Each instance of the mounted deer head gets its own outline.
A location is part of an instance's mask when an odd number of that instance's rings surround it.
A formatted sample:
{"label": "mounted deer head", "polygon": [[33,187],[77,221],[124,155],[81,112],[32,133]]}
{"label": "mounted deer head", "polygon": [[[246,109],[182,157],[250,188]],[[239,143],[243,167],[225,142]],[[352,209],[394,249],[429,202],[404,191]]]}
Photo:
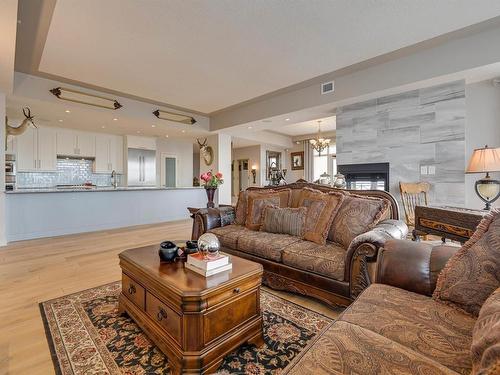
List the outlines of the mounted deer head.
{"label": "mounted deer head", "polygon": [[29,107],[25,107],[24,109],[23,107],[23,113],[25,117],[25,118],[22,122],[18,127],[14,127],[9,125],[7,116],[6,115],[5,122],[6,129],[5,134],[5,148],[7,151],[7,141],[8,135],[16,136],[19,135],[23,134],[27,129],[30,124],[37,128],[37,127],[34,122],[34,116],[32,116]]}
{"label": "mounted deer head", "polygon": [[207,138],[205,138],[202,144],[197,138],[197,142],[200,148],[200,152],[203,158],[206,165],[208,166],[212,164],[213,160],[213,150],[211,146],[207,145]]}

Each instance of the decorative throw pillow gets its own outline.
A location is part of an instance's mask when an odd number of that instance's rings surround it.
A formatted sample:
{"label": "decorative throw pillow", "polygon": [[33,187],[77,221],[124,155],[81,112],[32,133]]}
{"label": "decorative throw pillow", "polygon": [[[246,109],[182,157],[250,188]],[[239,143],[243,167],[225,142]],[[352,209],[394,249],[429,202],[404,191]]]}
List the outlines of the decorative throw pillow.
{"label": "decorative throw pillow", "polygon": [[291,208],[282,208],[269,206],[264,209],[261,227],[260,228],[261,231],[272,233],[288,234],[293,236],[302,237],[307,211],[307,207]]}
{"label": "decorative throw pillow", "polygon": [[368,231],[376,225],[381,219],[389,208],[389,202],[385,199],[351,194],[347,194],[341,205],[328,234],[328,239],[333,242],[339,243],[347,250],[353,239],[357,236]]}
{"label": "decorative throw pillow", "polygon": [[240,191],[239,194],[237,203],[235,211],[235,224],[241,225],[245,225],[247,209],[247,190],[243,190],[245,191]]}
{"label": "decorative throw pillow", "polygon": [[344,198],[344,194],[337,192],[332,192],[324,193],[318,190],[307,188],[303,188],[301,192],[298,204],[301,207],[307,207],[306,222],[303,235],[304,239],[323,245],[325,244],[329,229],[332,223],[332,221],[340,206],[340,204]]}
{"label": "decorative throw pillow", "polygon": [[500,374],[500,288],[497,288],[488,298],[483,305],[479,313],[479,316],[473,328],[472,343],[471,349],[473,369],[472,374]]}
{"label": "decorative throw pillow", "polygon": [[245,224],[248,229],[255,230],[259,230],[261,223],[263,210],[267,206],[289,207],[291,193],[291,189],[284,189],[279,191],[269,190],[249,190],[247,198],[247,212]]}
{"label": "decorative throw pillow", "polygon": [[472,236],[462,247],[459,251],[452,256],[439,275],[433,297],[437,301],[446,303],[473,315],[477,316],[483,304],[490,294],[500,286],[500,210],[493,210],[483,218]]}

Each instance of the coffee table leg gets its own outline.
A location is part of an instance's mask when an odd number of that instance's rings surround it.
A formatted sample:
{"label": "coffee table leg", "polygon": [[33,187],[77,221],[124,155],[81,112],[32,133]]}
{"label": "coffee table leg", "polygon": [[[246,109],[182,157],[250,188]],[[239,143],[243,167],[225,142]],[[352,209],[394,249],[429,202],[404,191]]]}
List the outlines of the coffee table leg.
{"label": "coffee table leg", "polygon": [[122,297],[123,299],[123,296],[120,296],[118,306],[118,315],[121,316],[125,314],[127,314],[127,312],[123,303],[121,300]]}
{"label": "coffee table leg", "polygon": [[265,343],[264,337],[263,336],[263,332],[261,331],[260,333],[253,337],[248,340],[248,343],[251,344],[255,345],[256,347],[260,347],[264,345]]}

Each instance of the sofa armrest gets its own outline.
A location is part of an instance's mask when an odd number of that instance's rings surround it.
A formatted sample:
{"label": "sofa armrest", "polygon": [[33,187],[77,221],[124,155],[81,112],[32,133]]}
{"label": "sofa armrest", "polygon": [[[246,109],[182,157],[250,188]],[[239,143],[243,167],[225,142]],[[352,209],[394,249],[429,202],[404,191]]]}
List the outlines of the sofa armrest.
{"label": "sofa armrest", "polygon": [[347,251],[345,261],[345,280],[349,282],[351,297],[354,299],[366,288],[371,284],[373,277],[370,276],[368,264],[370,262],[374,263],[377,259],[378,251],[388,240],[405,238],[408,232],[408,227],[403,221],[389,219],[381,222],[369,231],[361,234],[354,238]]}
{"label": "sofa armrest", "polygon": [[376,282],[393,286],[424,295],[431,296],[436,286],[436,282],[439,274],[451,256],[461,248],[456,246],[442,245],[433,245],[428,243],[424,243],[409,241],[398,241],[394,240],[386,242],[379,254]]}
{"label": "sofa armrest", "polygon": [[235,208],[231,206],[225,206],[217,208],[202,208],[194,213],[193,222],[192,239],[196,240],[204,233],[214,228],[234,224],[235,218]]}

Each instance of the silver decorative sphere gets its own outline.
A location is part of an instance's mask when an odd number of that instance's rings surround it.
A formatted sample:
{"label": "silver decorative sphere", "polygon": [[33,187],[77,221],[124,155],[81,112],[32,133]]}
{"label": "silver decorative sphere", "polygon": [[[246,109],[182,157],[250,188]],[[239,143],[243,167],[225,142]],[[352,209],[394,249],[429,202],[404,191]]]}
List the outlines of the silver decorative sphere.
{"label": "silver decorative sphere", "polygon": [[206,256],[215,256],[218,254],[220,247],[220,243],[216,235],[212,233],[206,233],[202,235],[201,235],[198,240],[198,248],[200,252]]}

